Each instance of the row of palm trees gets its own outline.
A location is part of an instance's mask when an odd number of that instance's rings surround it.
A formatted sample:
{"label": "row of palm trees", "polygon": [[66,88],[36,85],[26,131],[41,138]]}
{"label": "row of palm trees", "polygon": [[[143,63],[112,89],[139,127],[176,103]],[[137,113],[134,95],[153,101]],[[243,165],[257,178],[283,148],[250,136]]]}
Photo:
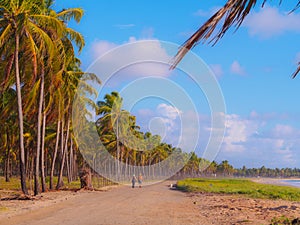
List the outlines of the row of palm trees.
{"label": "row of palm trees", "polygon": [[244,165],[242,168],[238,169],[235,170],[234,174],[235,176],[248,177],[259,177],[257,176],[263,177],[282,178],[282,177],[286,178],[295,177],[300,177],[300,169],[298,168],[268,168],[264,166],[263,166],[259,168],[246,168]]}
{"label": "row of palm trees", "polygon": [[[170,172],[174,172],[171,175],[188,176],[197,176],[221,173],[225,176],[232,175],[234,171],[233,167],[226,160],[219,164],[215,162],[211,162],[205,159],[198,157],[195,152],[184,152],[179,148],[173,147],[172,145],[162,142],[160,135],[154,135],[149,132],[144,133],[136,123],[136,118],[127,111],[122,108],[123,100],[117,91],[110,94],[106,94],[103,101],[98,101],[97,114],[100,116],[96,123],[101,141],[105,148],[116,160],[116,166],[110,171],[127,179],[134,174],[141,173],[150,179],[158,179],[170,175]],[[162,162],[168,159],[172,154],[177,156],[170,160],[169,164],[162,165]],[[133,165],[133,171],[129,169],[128,165]],[[152,165],[159,165],[155,170]],[[123,167],[120,165],[123,161]],[[182,162],[178,168],[180,161]]]}
{"label": "row of palm trees", "polygon": [[[72,125],[71,121],[72,101],[76,92],[77,85],[84,74],[80,69],[80,61],[76,56],[76,47],[80,53],[84,45],[84,40],[81,34],[67,26],[71,19],[79,23],[83,15],[83,10],[79,8],[65,9],[59,12],[53,11],[53,0],[1,0],[0,5],[0,66],[1,130],[1,151],[6,161],[6,173],[9,169],[9,161],[18,154],[18,163],[20,167],[21,186],[23,193],[28,194],[28,189],[26,184],[27,176],[34,174],[34,195],[39,194],[41,185],[42,192],[46,190],[45,158],[50,172],[50,189],[53,189],[53,179],[54,171],[57,166],[57,157],[59,156],[60,167],[58,181],[56,188],[60,188],[62,184],[62,176],[65,165],[74,161],[73,143],[70,133]],[[90,78],[97,79],[94,75],[90,74]]]}
{"label": "row of palm trees", "polygon": [[[175,151],[181,152],[181,150],[167,143],[163,143],[159,135],[153,135],[149,132],[144,133],[136,123],[136,117],[132,115],[127,111],[122,108],[123,104],[123,100],[117,91],[110,94],[106,94],[104,97],[104,101],[99,101],[97,104],[97,114],[100,116],[96,123],[97,128],[100,139],[105,148],[116,160],[116,168],[110,169],[118,176],[129,177],[135,173],[140,172],[149,177],[157,178],[167,172],[162,169],[158,172],[151,169],[150,165],[159,164],[167,158]],[[131,171],[135,170],[139,167],[139,171]]]}

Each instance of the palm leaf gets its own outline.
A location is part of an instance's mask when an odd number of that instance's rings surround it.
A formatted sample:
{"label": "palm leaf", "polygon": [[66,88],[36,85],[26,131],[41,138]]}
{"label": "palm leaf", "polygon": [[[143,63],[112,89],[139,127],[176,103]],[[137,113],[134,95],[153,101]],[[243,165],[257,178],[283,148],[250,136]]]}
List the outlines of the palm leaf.
{"label": "palm leaf", "polygon": [[83,9],[79,8],[69,8],[71,9],[62,10],[61,12],[57,13],[57,16],[65,21],[71,21],[69,20],[73,19],[78,23],[79,23],[84,13]]}
{"label": "palm leaf", "polygon": [[12,30],[11,24],[8,24],[2,31],[1,29],[0,44],[0,48],[4,45],[6,41],[10,36],[9,34]]}
{"label": "palm leaf", "polygon": [[[224,6],[220,9],[211,17],[190,37],[179,49],[173,60],[172,64],[170,69],[174,69],[187,53],[189,51],[202,40],[205,43],[208,39],[210,44],[212,41],[214,46],[224,35],[230,27],[234,26],[238,29],[246,17],[256,4],[258,0],[228,0]],[[214,32],[221,21],[224,21],[220,29],[214,35]],[[300,64],[296,71],[292,76],[293,78],[299,73],[300,69]],[[292,10],[293,11],[300,7],[300,0]],[[262,8],[268,0],[263,0],[262,4]],[[281,0],[280,0],[279,4],[281,4]]]}

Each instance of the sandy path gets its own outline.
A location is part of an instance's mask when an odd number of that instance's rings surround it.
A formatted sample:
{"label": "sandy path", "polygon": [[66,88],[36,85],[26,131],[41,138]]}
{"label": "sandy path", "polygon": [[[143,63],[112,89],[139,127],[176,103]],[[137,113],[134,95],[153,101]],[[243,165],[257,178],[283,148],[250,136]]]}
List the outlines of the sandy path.
{"label": "sandy path", "polygon": [[169,182],[165,182],[159,184],[133,189],[131,187],[125,186],[114,188],[106,192],[83,192],[64,195],[62,194],[60,199],[56,198],[49,205],[49,200],[40,201],[26,202],[19,201],[18,204],[24,204],[23,208],[16,216],[7,212],[0,212],[0,224],[12,225],[53,225],[57,224],[70,225],[103,225],[121,224],[132,225],[161,225],[202,224],[251,224],[255,225],[260,224],[270,224],[271,218],[284,215],[290,218],[300,217],[300,202],[295,202],[266,200],[256,199],[250,199],[246,197],[238,196],[207,194],[189,194],[178,191],[170,190],[168,186]]}
{"label": "sandy path", "polygon": [[106,192],[92,192],[82,193],[68,200],[53,204],[44,208],[31,210],[31,211],[14,216],[8,219],[1,219],[0,224],[41,225],[39,224],[48,225],[60,224],[67,225],[82,224],[86,225],[91,224],[101,224],[105,225],[114,224],[135,224],[139,225],[146,224],[195,224],[195,218],[188,219],[189,217],[195,215],[195,211],[185,210],[186,206],[190,204],[190,199],[185,197],[185,193],[169,190],[167,183],[158,184],[134,189],[127,186],[116,188]]}

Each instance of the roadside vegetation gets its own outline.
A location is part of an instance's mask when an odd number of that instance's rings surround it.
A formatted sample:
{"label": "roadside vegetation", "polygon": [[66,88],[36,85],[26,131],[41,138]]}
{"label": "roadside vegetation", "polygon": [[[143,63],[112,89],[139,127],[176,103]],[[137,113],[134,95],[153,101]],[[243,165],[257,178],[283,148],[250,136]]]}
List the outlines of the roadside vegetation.
{"label": "roadside vegetation", "polygon": [[215,193],[220,194],[243,195],[253,198],[273,199],[279,199],[291,201],[300,201],[300,192],[299,188],[290,187],[286,186],[281,186],[266,184],[257,183],[247,179],[216,179],[191,178],[178,181],[177,187],[181,190],[189,192],[194,192]]}

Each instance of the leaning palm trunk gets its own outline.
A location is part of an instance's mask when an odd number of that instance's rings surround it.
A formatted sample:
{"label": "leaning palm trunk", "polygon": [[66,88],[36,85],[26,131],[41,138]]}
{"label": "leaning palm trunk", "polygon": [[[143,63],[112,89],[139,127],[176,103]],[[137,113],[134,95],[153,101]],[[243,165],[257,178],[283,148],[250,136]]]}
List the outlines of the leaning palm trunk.
{"label": "leaning palm trunk", "polygon": [[60,125],[61,123],[59,119],[57,123],[56,136],[56,140],[54,152],[52,160],[50,175],[50,187],[49,185],[50,190],[53,190],[53,180],[55,165],[58,149],[59,140],[60,134]]}
{"label": "leaning palm trunk", "polygon": [[19,151],[20,158],[20,165],[21,185],[22,191],[24,194],[28,194],[28,191],[26,185],[26,177],[25,158],[24,139],[23,116],[22,102],[21,91],[20,77],[19,70],[19,36],[16,32],[15,37],[15,73],[16,85],[17,97],[18,107],[19,127],[19,142],[20,152]]}
{"label": "leaning palm trunk", "polygon": [[[69,137],[70,123],[70,119],[68,119],[67,131],[66,136],[65,143],[62,153],[62,159],[61,163],[60,172],[58,178],[58,180],[56,188],[57,190],[61,188],[63,185],[63,173],[65,161],[66,156],[67,152],[68,142]],[[62,142],[64,141],[62,140],[61,140]]]}

